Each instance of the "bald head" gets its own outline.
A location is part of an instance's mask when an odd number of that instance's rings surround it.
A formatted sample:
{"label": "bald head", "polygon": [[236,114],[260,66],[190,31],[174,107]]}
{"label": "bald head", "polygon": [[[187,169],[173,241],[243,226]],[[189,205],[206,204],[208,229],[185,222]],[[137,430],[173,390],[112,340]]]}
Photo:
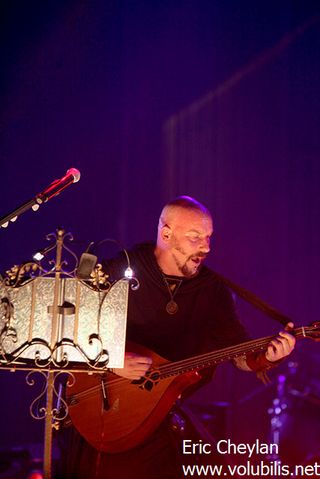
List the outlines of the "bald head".
{"label": "bald head", "polygon": [[209,217],[212,221],[212,217],[210,212],[204,205],[193,198],[188,196],[179,196],[165,205],[161,213],[159,220],[158,231],[167,224],[175,224],[177,220],[183,213],[187,212],[194,213],[200,216]]}
{"label": "bald head", "polygon": [[205,206],[193,198],[186,196],[181,196],[165,205],[160,216],[158,228],[157,246],[155,252],[158,263],[163,272],[167,274],[192,277],[197,273],[201,264],[210,250],[210,240],[213,230],[211,214]]}

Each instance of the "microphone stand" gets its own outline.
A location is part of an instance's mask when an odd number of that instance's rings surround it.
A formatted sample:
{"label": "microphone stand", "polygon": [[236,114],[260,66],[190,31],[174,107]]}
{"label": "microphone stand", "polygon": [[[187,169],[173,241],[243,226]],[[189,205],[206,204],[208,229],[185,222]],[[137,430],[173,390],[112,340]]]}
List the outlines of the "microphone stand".
{"label": "microphone stand", "polygon": [[10,213],[0,218],[0,228],[6,228],[9,224],[10,221],[15,222],[18,217],[19,216],[23,213],[30,209],[34,211],[38,210],[42,202],[37,195],[36,197],[24,203]]}
{"label": "microphone stand", "polygon": [[19,215],[30,209],[34,211],[38,210],[41,204],[46,202],[53,197],[57,195],[66,188],[73,183],[78,182],[80,178],[80,171],[74,168],[70,168],[66,173],[66,175],[62,178],[54,181],[46,188],[41,192],[37,194],[34,198],[24,203],[9,214],[4,216],[0,218],[0,227],[6,228],[10,222],[15,222]]}

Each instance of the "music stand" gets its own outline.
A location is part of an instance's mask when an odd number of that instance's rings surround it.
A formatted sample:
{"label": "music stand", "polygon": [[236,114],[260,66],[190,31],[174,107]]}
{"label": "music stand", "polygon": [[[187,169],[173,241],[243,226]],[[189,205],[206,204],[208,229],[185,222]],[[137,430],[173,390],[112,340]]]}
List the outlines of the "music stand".
{"label": "music stand", "polygon": [[[30,413],[34,419],[45,419],[44,446],[44,479],[51,479],[52,431],[68,414],[68,406],[57,387],[62,374],[68,377],[67,386],[74,384],[75,378],[73,373],[100,373],[109,368],[122,367],[124,360],[126,325],[129,285],[134,289],[138,287],[137,279],[124,277],[113,284],[98,264],[87,279],[81,280],[76,277],[78,258],[64,242],[73,240],[72,235],[59,228],[55,234],[48,234],[46,239],[54,242],[46,250],[47,255],[52,250],[56,258],[49,261],[49,268],[45,269],[40,262],[29,262],[12,268],[0,284],[0,368],[10,370],[21,369],[29,372],[26,377],[27,384],[34,385],[33,375],[37,372],[45,378],[45,386],[42,392],[31,404]],[[63,252],[69,254],[74,261],[73,267],[67,270],[67,261],[61,257]],[[40,406],[45,396],[45,406]]]}

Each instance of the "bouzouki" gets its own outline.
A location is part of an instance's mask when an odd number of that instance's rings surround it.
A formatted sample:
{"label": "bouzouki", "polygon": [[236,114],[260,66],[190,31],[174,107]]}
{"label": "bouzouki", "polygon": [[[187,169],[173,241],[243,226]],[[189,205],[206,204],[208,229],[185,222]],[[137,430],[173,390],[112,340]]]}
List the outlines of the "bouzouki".
{"label": "bouzouki", "polygon": [[[67,390],[67,400],[69,408],[69,415],[74,426],[83,437],[97,450],[112,453],[124,451],[139,445],[157,428],[168,413],[175,401],[187,388],[201,380],[200,370],[251,353],[266,350],[269,343],[276,336],[268,336],[175,362],[169,362],[146,348],[131,343],[127,349],[138,354],[147,355],[152,358],[152,367],[139,381],[131,381],[107,371],[102,374],[86,375],[82,373],[77,375],[75,384]],[[295,328],[289,332],[297,338],[311,338],[320,341],[320,322],[315,322],[308,326]]]}

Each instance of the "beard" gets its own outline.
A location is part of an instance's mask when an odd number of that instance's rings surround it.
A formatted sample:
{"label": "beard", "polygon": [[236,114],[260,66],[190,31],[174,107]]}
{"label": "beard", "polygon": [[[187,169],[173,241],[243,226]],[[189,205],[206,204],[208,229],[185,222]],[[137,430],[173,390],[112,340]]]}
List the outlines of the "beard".
{"label": "beard", "polygon": [[[203,253],[199,252],[189,256],[183,261],[179,260],[179,259],[173,252],[173,257],[175,261],[177,267],[184,277],[191,278],[197,275],[202,263],[206,256],[207,255]],[[186,255],[184,251],[176,246],[176,250],[181,254]]]}
{"label": "beard", "polygon": [[[187,253],[184,249],[180,244],[177,238],[173,236],[172,252],[172,256],[178,269],[185,278],[191,278],[197,275],[200,269],[202,263],[208,254],[200,251],[198,251],[189,255]],[[179,255],[176,255],[175,252],[179,252]]]}
{"label": "beard", "polygon": [[186,261],[185,263],[181,265],[180,271],[182,272],[183,276],[188,277],[186,278],[191,278],[197,275],[200,267],[200,263],[198,267],[195,267],[191,269],[188,265]]}

